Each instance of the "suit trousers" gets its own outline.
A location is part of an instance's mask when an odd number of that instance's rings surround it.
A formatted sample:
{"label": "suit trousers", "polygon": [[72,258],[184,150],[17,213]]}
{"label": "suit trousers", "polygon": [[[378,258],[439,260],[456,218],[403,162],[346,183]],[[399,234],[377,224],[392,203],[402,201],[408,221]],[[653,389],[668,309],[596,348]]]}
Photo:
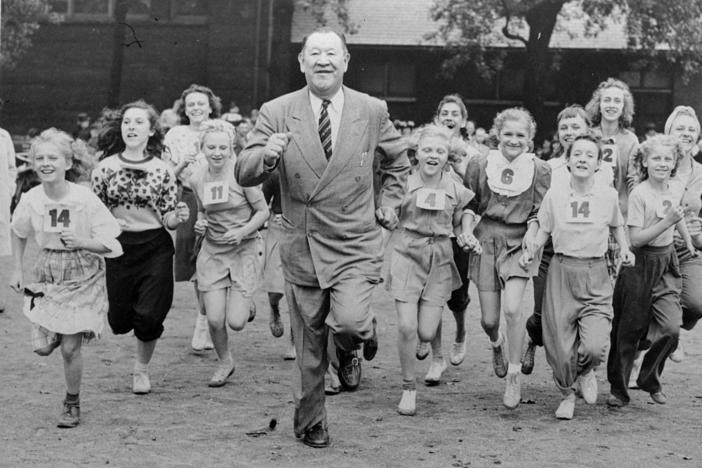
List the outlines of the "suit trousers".
{"label": "suit trousers", "polygon": [[332,331],[335,344],[341,351],[351,351],[357,348],[360,343],[372,337],[372,324],[371,297],[376,283],[361,275],[350,275],[341,278],[336,284],[327,289],[293,284],[286,280],[285,292],[289,307],[292,332],[297,356],[296,361],[298,369],[293,378],[293,395],[295,404],[294,425],[295,434],[299,437],[317,423],[326,421],[324,382],[325,373],[329,364],[327,349],[328,343],[328,332]]}
{"label": "suit trousers", "polygon": [[650,346],[644,358],[637,380],[638,387],[650,393],[661,390],[660,377],[668,357],[677,347],[680,326],[682,322],[682,310],[680,302],[682,280],[677,257],[672,245],[663,247],[645,247],[635,250],[636,261],[634,267],[622,267],[615,286],[613,302],[614,315],[611,334],[611,347],[608,362],[608,377],[613,395],[625,402],[629,402],[628,383],[636,353],[642,340],[650,341]]}

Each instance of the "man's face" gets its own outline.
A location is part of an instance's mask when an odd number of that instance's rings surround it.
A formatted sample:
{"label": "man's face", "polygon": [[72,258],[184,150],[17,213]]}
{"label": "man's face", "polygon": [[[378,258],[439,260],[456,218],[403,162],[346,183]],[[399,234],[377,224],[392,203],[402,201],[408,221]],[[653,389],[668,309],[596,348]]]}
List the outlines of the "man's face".
{"label": "man's face", "polygon": [[305,74],[307,84],[312,92],[320,98],[330,98],[342,87],[343,76],[347,69],[350,56],[344,49],[341,38],[332,32],[320,32],[309,35],[305,47],[298,57],[301,72]]}

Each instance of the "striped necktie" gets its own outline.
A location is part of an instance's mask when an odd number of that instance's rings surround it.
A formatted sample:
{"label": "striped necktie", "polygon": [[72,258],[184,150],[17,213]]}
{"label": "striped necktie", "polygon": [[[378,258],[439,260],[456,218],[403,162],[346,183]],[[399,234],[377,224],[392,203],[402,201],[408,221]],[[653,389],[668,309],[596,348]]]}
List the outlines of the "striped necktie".
{"label": "striped necktie", "polygon": [[326,99],[322,101],[322,105],[319,120],[318,130],[323,149],[327,160],[331,159],[332,153],[331,123],[328,112],[328,107],[331,101]]}

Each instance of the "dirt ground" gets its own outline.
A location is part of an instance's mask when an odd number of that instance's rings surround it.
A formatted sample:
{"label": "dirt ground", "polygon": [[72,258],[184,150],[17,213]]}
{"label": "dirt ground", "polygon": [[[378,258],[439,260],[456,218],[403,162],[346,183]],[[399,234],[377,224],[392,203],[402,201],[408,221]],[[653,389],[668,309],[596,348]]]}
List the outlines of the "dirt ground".
{"label": "dirt ground", "polygon": [[[257,295],[258,317],[242,332],[231,335],[238,368],[227,386],[215,390],[206,386],[216,364],[214,352],[196,356],[190,349],[195,303],[190,284],[178,283],[175,300],[151,366],[152,394],[137,397],[130,392],[135,338],[110,334],[84,348],[85,369],[82,391],[82,424],[74,430],[56,429],[55,422],[65,390],[60,352],[44,359],[30,352],[29,324],[20,311],[20,297],[6,289],[11,260],[0,259],[0,279],[4,293],[9,294],[7,309],[0,317],[0,344],[3,356],[0,371],[0,466],[289,466],[537,466],[702,466],[702,331],[685,335],[687,357],[683,363],[669,363],[663,378],[669,404],[656,406],[645,393],[634,391],[632,404],[621,410],[609,410],[604,403],[608,388],[603,368],[599,371],[600,399],[593,407],[578,399],[573,421],[557,421],[553,415],[560,399],[540,348],[534,373],[523,378],[521,406],[509,411],[501,405],[504,382],[494,376],[490,363],[489,342],[480,328],[477,298],[469,307],[468,357],[460,367],[449,366],[440,386],[429,388],[421,383],[430,361],[419,363],[417,416],[402,417],[395,411],[400,395],[399,361],[396,349],[396,320],[392,302],[382,288],[376,291],[374,306],[378,316],[381,349],[373,362],[363,363],[363,383],[358,391],[327,398],[328,421],[332,442],[330,449],[310,449],[294,438],[292,428],[293,406],[289,384],[295,363],[281,360],[289,334],[277,340],[269,334],[265,296]],[[448,313],[444,314],[444,348],[447,358],[455,325]],[[246,433],[267,427],[273,418],[277,421],[276,429],[255,437]],[[525,312],[533,301],[526,297]]]}

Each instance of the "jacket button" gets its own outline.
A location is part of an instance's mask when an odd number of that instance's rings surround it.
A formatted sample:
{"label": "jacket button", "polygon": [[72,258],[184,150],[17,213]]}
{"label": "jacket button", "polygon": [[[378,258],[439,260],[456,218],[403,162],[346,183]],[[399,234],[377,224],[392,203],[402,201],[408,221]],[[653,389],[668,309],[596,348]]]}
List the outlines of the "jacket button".
{"label": "jacket button", "polygon": [[356,176],[355,179],[356,182],[360,182],[361,178],[360,176]]}
{"label": "jacket button", "polygon": [[294,176],[296,179],[300,179],[301,177],[302,176],[298,173],[295,173]]}

